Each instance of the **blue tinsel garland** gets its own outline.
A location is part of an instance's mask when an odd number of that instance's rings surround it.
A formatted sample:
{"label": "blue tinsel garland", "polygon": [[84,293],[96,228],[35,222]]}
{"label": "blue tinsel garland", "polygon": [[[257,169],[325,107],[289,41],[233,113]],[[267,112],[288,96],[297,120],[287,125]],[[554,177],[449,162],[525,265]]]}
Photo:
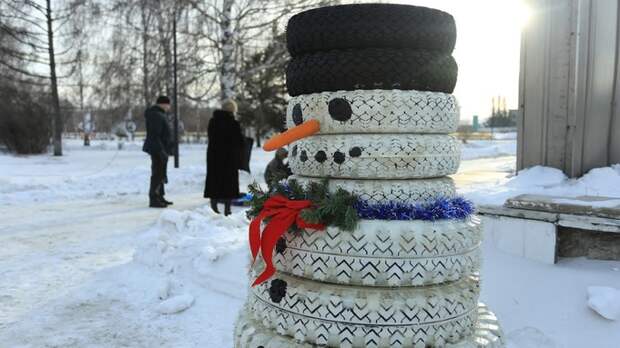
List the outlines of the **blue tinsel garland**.
{"label": "blue tinsel garland", "polygon": [[431,221],[447,219],[463,219],[474,213],[474,206],[472,202],[460,197],[453,198],[439,198],[435,201],[424,204],[410,204],[390,202],[391,203],[372,204],[362,200],[358,201],[355,207],[361,219],[374,220],[424,220]]}
{"label": "blue tinsel garland", "polygon": [[[403,221],[414,220],[420,220],[431,221],[448,219],[453,220],[465,219],[475,212],[475,207],[473,202],[461,197],[447,198],[441,197],[433,201],[422,204],[410,204],[397,202],[379,203],[370,203],[364,200],[358,200],[355,206],[359,218],[369,220],[399,220]],[[279,184],[289,198],[292,193],[287,182]]]}

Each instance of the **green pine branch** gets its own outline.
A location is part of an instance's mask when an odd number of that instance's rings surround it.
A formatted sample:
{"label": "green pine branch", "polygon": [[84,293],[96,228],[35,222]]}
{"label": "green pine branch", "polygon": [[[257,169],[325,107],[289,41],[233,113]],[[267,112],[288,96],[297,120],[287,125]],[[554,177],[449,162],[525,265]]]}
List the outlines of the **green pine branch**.
{"label": "green pine branch", "polygon": [[329,193],[327,179],[320,182],[313,182],[305,188],[295,180],[291,178],[286,185],[278,184],[274,187],[271,194],[262,190],[259,185],[255,183],[249,186],[249,190],[252,195],[251,207],[247,214],[249,218],[254,218],[259,214],[267,200],[274,195],[283,195],[292,200],[309,200],[313,203],[313,207],[306,209],[301,212],[301,217],[309,223],[336,227],[346,231],[351,231],[355,229],[359,220],[355,206],[357,200],[357,196],[340,188],[334,193]]}

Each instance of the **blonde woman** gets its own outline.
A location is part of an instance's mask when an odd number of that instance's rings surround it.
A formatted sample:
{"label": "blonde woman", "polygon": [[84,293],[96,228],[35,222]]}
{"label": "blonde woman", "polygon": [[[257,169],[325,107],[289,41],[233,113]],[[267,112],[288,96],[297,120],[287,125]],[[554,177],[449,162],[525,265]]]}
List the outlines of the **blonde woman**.
{"label": "blonde woman", "polygon": [[237,111],[237,104],[232,100],[227,100],[222,103],[221,109],[215,110],[213,116],[209,122],[208,127],[207,168],[204,197],[210,199],[212,209],[219,214],[218,203],[223,203],[225,208],[224,213],[226,216],[231,214],[231,201],[239,197],[239,178],[238,171],[243,140],[239,122],[234,118]]}

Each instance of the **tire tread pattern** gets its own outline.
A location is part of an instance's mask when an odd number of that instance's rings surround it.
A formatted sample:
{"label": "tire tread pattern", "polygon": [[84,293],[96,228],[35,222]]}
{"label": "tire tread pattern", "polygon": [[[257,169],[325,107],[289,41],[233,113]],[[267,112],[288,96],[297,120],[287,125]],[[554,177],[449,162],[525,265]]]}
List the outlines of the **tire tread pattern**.
{"label": "tire tread pattern", "polygon": [[303,230],[286,233],[283,237],[286,248],[274,257],[277,267],[280,271],[301,277],[329,283],[364,286],[382,286],[386,287],[431,285],[457,280],[478,272],[481,261],[481,253],[479,248],[482,238],[482,234],[478,217],[473,217],[463,221],[439,221],[435,222],[423,221],[373,221],[363,220],[353,232],[343,232],[337,228],[329,227],[323,232]]}
{"label": "tire tread pattern", "polygon": [[291,96],[329,91],[383,89],[411,90],[452,93],[456,84],[458,71],[457,65],[452,55],[423,50],[369,48],[354,50],[335,50],[310,54],[294,58],[288,63],[286,80],[288,91]]}
{"label": "tire tread pattern", "polygon": [[456,39],[456,26],[453,16],[443,11],[424,7],[390,4],[355,4],[351,5],[324,7],[301,12],[290,19],[287,26],[287,47],[292,56],[321,51],[346,48],[356,49],[369,47],[402,49],[406,48],[434,50],[450,54],[454,47]]}

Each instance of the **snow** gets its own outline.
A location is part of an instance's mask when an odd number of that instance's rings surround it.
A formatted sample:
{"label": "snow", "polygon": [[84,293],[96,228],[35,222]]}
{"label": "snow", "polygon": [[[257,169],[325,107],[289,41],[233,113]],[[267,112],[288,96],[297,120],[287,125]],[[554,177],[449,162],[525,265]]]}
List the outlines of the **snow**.
{"label": "snow", "polygon": [[616,320],[620,319],[620,290],[604,286],[591,286],[587,288],[588,296],[588,306],[603,317],[610,320]]}
{"label": "snow", "polygon": [[187,309],[193,305],[194,301],[194,296],[187,294],[179,295],[170,298],[165,300],[158,305],[156,311],[162,314],[173,314],[181,312]]}
{"label": "snow", "polygon": [[485,140],[469,140],[467,144],[463,144],[462,149],[462,154],[461,156],[462,160],[470,160],[480,158],[492,158],[502,156],[516,156],[516,141],[496,140],[489,141]]}
{"label": "snow", "polygon": [[[591,170],[582,177],[577,179],[569,179],[558,169],[540,166],[536,166],[519,171],[516,176],[497,181],[493,183],[473,188],[466,188],[461,192],[478,204],[502,205],[508,198],[523,194],[538,194],[552,196],[561,196],[568,200],[559,199],[559,202],[575,204],[581,204],[574,200],[569,199],[582,196],[620,197],[620,164],[616,164],[609,167],[597,168]],[[610,207],[617,206],[618,200],[588,202],[588,204],[597,207]]]}
{"label": "snow", "polygon": [[496,132],[494,133],[493,134],[493,139],[498,140],[516,140],[517,138],[517,132]]}
{"label": "snow", "polygon": [[[242,208],[234,207],[232,216],[213,214],[202,197],[205,145],[182,145],[181,169],[169,169],[170,181],[168,198],[175,201],[174,209],[159,210],[149,209],[145,205],[148,180],[148,159],[137,146],[126,146],[119,152],[113,142],[93,141],[92,148],[68,145],[67,156],[59,159],[48,156],[14,157],[0,153],[0,246],[0,347],[232,347],[232,332],[235,318],[247,295],[249,255],[247,240],[247,219]],[[498,316],[512,348],[549,347],[615,347],[620,340],[620,321],[607,320],[589,307],[593,306],[606,315],[617,315],[617,301],[610,290],[592,293],[590,286],[596,284],[611,289],[620,289],[620,262],[565,258],[556,265],[545,265],[502,253],[490,241],[483,242],[482,299]],[[461,172],[454,177],[461,189],[480,201],[485,195],[521,192],[530,189],[540,192],[598,192],[607,195],[617,192],[616,184],[606,188],[620,173],[620,165],[594,170],[580,180],[571,181],[549,168],[533,168],[512,178],[504,178],[514,167],[514,156],[482,158],[471,155],[474,159],[462,161]],[[262,180],[262,170],[273,155],[257,150],[253,154],[252,175],[242,175],[242,184]],[[496,146],[498,142],[493,141],[472,150],[478,154],[501,153],[484,148]]]}
{"label": "snow", "polygon": [[[80,140],[65,140],[64,157],[54,157],[47,155],[25,156],[12,156],[0,153],[0,204],[17,204],[29,202],[48,202],[73,199],[100,198],[110,199],[132,195],[147,195],[150,173],[150,159],[142,150],[141,141],[124,142],[123,148],[119,150],[116,141],[93,140],[90,147],[84,147]],[[198,145],[182,145],[180,162],[183,167],[182,171],[173,169],[173,157],[169,158],[168,169],[169,181],[176,183],[166,187],[171,194],[197,192],[204,189],[206,146]],[[262,177],[265,165],[271,158],[272,154],[257,150],[253,159],[256,163],[255,176],[240,171],[240,180],[246,185]]]}
{"label": "snow", "polygon": [[[94,198],[101,199],[110,199],[133,195],[143,195],[147,193],[150,174],[150,161],[147,155],[141,151],[142,145],[140,141],[125,141],[120,150],[116,141],[102,140],[91,140],[91,147],[84,147],[79,139],[64,140],[64,157],[53,157],[48,155],[26,156],[12,156],[0,153],[0,204],[19,204],[29,202],[52,202],[61,200]],[[174,194],[202,191],[205,177],[205,145],[184,145],[181,149],[181,171],[173,169],[173,157],[169,161],[169,181],[175,184],[167,186],[169,193]],[[515,154],[516,145],[515,141],[471,141],[463,147],[463,160],[495,157]],[[253,176],[242,172],[240,178],[243,187],[255,180],[261,182],[265,165],[274,155],[257,149],[253,155]]]}
{"label": "snow", "polygon": [[507,348],[553,348],[558,347],[553,340],[552,340],[539,330],[535,328],[530,327],[526,327],[510,333],[507,337]]}
{"label": "snow", "polygon": [[551,200],[554,203],[562,204],[577,205],[589,206],[595,208],[611,208],[620,207],[620,199],[609,199],[590,201],[579,200],[573,199],[555,198]]}

